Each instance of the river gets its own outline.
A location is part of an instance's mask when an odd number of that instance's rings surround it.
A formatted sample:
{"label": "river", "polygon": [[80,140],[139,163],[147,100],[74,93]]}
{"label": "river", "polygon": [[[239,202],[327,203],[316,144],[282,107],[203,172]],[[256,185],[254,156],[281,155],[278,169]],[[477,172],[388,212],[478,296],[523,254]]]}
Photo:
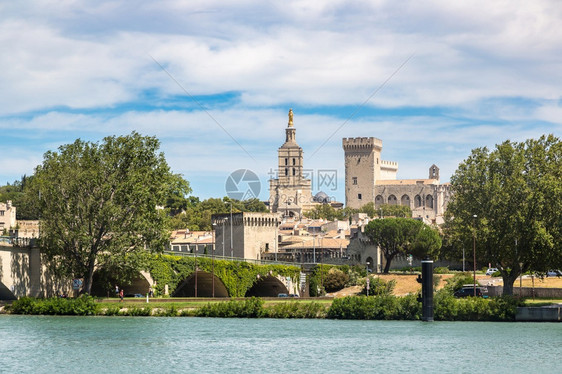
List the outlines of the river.
{"label": "river", "polygon": [[377,372],[464,373],[525,373],[530,372],[553,373],[562,371],[562,323],[520,323],[372,321],[250,319],[222,319],[179,317],[81,317],[0,315],[0,373],[267,373],[373,373]]}

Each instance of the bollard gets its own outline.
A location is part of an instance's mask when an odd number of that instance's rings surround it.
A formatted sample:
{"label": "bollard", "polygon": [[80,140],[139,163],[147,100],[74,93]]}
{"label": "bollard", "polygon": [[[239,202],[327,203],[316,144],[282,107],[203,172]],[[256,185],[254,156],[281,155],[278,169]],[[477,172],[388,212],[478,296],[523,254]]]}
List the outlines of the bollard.
{"label": "bollard", "polygon": [[418,301],[422,301],[422,321],[430,322],[434,320],[433,317],[433,261],[428,259],[421,260],[422,270],[422,275],[417,277],[417,281],[422,284],[422,292],[421,297],[418,297]]}

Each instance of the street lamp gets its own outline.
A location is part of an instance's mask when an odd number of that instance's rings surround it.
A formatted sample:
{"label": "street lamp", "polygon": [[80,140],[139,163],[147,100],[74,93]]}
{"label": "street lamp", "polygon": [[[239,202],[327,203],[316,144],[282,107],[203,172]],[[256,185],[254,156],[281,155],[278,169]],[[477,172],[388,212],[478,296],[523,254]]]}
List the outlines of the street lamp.
{"label": "street lamp", "polygon": [[473,215],[474,220],[473,227],[473,284],[474,282],[473,287],[474,297],[476,297],[476,256],[475,252],[476,242],[476,223],[477,215]]}
{"label": "street lamp", "polygon": [[215,232],[217,224],[216,223],[216,222],[211,225],[213,225],[212,238],[212,298],[216,297],[215,296],[215,285],[214,264],[215,248],[215,244],[216,236]]}
{"label": "street lamp", "polygon": [[224,261],[225,253],[225,223],[228,219],[228,217],[225,217],[222,222],[222,255]]}
{"label": "street lamp", "polygon": [[370,262],[367,261],[366,264],[367,271],[366,278],[366,296],[369,296],[370,281],[369,278],[369,268]]}
{"label": "street lamp", "polygon": [[230,201],[227,202],[230,204],[230,242],[231,258],[233,258],[233,227],[232,208],[232,202]]}

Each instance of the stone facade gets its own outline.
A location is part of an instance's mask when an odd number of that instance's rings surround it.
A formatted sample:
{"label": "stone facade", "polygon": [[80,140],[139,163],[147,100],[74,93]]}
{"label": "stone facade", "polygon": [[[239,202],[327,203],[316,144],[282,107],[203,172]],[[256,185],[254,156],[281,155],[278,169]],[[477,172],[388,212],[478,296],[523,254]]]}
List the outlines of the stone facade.
{"label": "stone facade", "polygon": [[261,260],[264,253],[277,251],[276,242],[277,231],[280,221],[279,215],[275,213],[243,212],[231,214],[228,213],[212,215],[212,220],[215,231],[216,253],[217,255],[221,254],[223,242],[226,250],[225,256],[230,256],[238,258]]}
{"label": "stone facade", "polygon": [[399,163],[381,160],[382,140],[372,137],[363,137],[359,138],[344,138],[342,143],[345,156],[345,182],[346,206],[357,209],[368,203],[373,202],[377,208],[384,204],[409,206],[415,218],[419,217],[427,222],[440,224],[450,198],[450,185],[439,183],[439,168],[433,164],[429,169],[428,179],[418,179],[402,180],[396,179]]}
{"label": "stone facade", "polygon": [[1,235],[3,230],[9,230],[16,227],[16,207],[12,205],[12,201],[8,201],[5,203],[0,203],[0,233]]}
{"label": "stone facade", "polygon": [[286,129],[286,138],[285,142],[278,150],[278,166],[276,178],[270,180],[270,195],[269,202],[270,210],[274,213],[281,212],[283,216],[301,218],[303,211],[310,210],[316,204],[313,200],[311,189],[311,180],[305,178],[303,170],[303,151],[296,141],[296,130],[293,125],[293,113],[290,109],[288,126]]}

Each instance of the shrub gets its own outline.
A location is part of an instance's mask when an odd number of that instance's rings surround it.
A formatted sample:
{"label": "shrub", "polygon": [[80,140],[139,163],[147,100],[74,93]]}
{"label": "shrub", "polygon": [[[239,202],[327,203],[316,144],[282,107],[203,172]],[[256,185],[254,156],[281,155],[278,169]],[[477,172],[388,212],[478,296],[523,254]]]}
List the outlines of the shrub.
{"label": "shrub", "polygon": [[433,271],[434,274],[446,274],[450,272],[449,268],[447,267],[435,267]]}
{"label": "shrub", "polygon": [[343,271],[336,268],[331,268],[328,272],[325,277],[324,282],[324,287],[327,292],[333,292],[338,291],[344,288],[350,277],[345,273]]}
{"label": "shrub", "polygon": [[[396,280],[391,280],[387,282],[380,278],[376,277],[369,276],[370,285],[369,290],[369,295],[374,296],[391,295],[396,285]],[[362,296],[367,294],[366,285],[366,281],[363,288],[361,292]]]}
{"label": "shrub", "polygon": [[178,312],[179,312],[177,305],[173,304],[169,305],[165,307],[157,309],[154,315],[158,316],[169,317],[174,317],[178,316]]}
{"label": "shrub", "polygon": [[314,302],[309,303],[291,302],[281,302],[265,309],[265,316],[271,318],[323,318],[326,314],[326,308],[322,304]]}
{"label": "shrub", "polygon": [[98,310],[98,306],[93,298],[87,294],[75,299],[69,298],[55,298],[39,299],[28,297],[23,297],[13,302],[10,311],[15,314],[29,314],[52,315],[92,315],[96,314]]}
{"label": "shrub", "polygon": [[451,294],[455,291],[461,288],[465,284],[471,284],[474,282],[473,275],[467,272],[462,273],[457,273],[452,277],[446,280],[446,284],[444,288],[447,292]]}
{"label": "shrub", "polygon": [[249,299],[239,301],[231,300],[227,302],[209,303],[195,311],[195,315],[199,317],[221,317],[226,318],[226,317],[249,318],[258,318],[263,317],[265,313],[263,307],[264,301],[259,298],[253,297]]}
{"label": "shrub", "polygon": [[119,315],[121,309],[120,306],[116,305],[112,305],[112,306],[107,307],[104,312],[104,315],[107,316],[115,316]]}
{"label": "shrub", "polygon": [[138,307],[134,306],[134,307],[126,309],[121,310],[120,315],[125,316],[151,316],[152,314],[152,307],[148,306],[144,307]]}

